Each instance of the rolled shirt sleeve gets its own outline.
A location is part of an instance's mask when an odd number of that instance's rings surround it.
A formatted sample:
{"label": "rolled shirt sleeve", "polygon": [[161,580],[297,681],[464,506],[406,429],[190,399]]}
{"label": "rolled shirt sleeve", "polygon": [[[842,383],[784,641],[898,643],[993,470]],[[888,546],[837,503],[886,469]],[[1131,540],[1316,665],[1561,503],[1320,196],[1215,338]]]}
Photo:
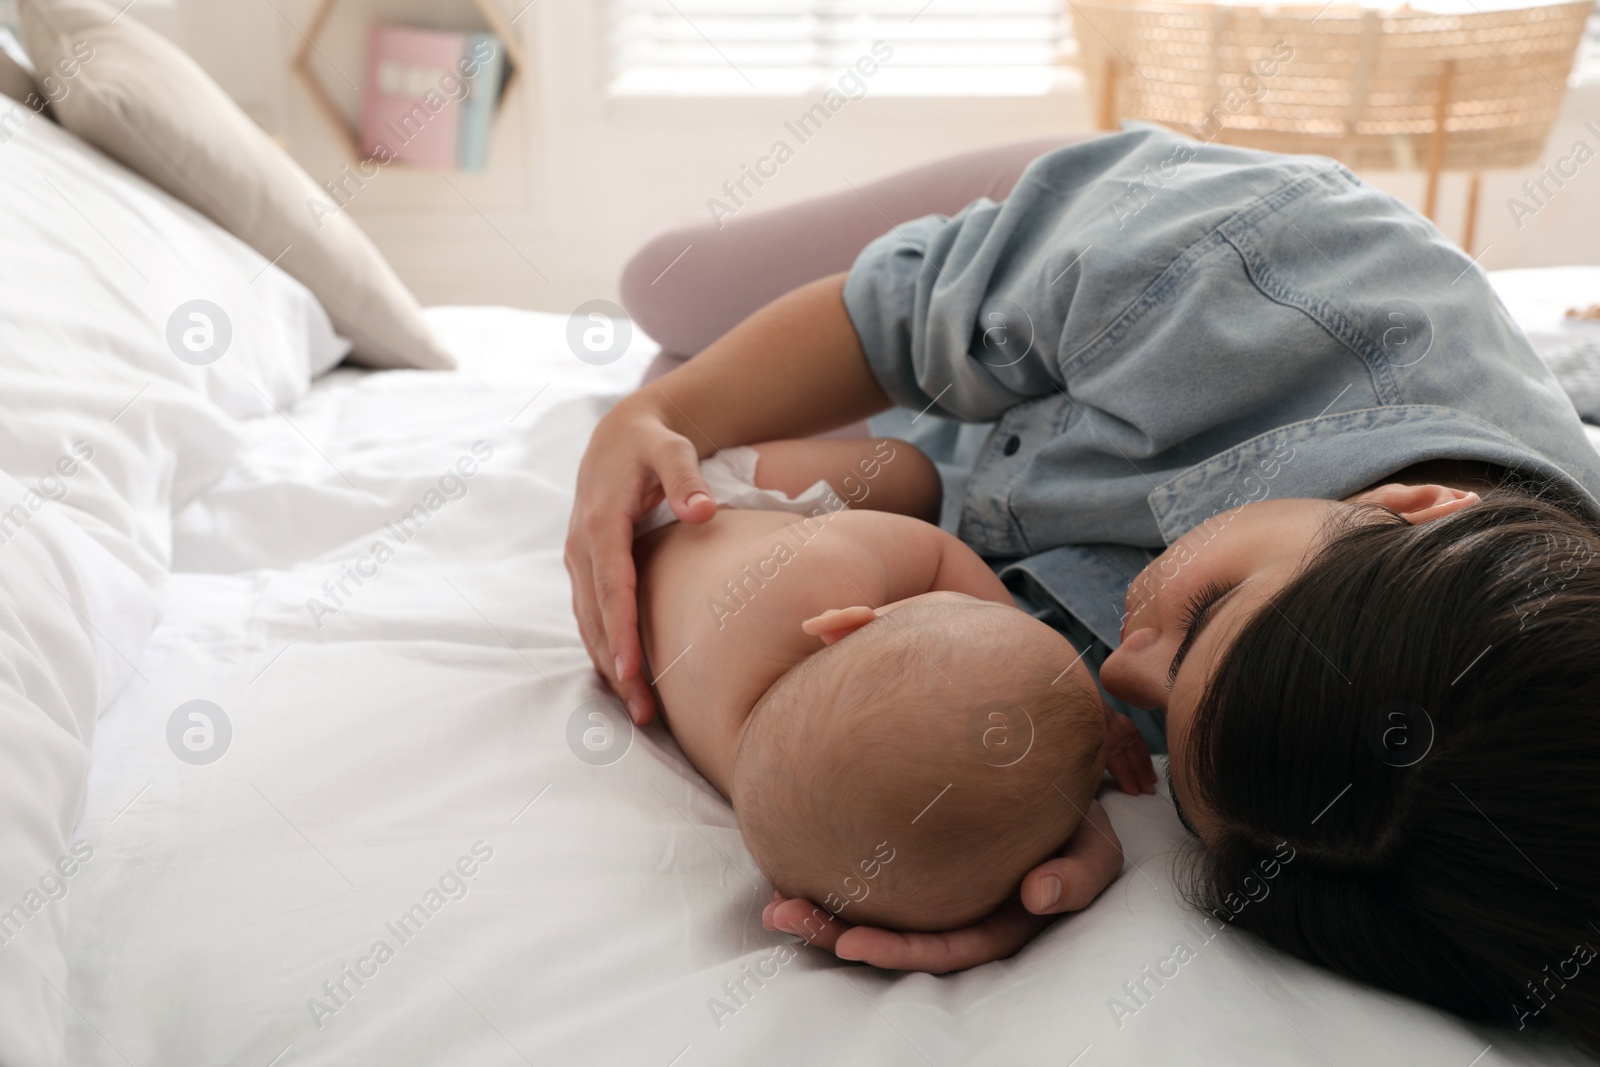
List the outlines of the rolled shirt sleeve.
{"label": "rolled shirt sleeve", "polygon": [[1001,206],[982,198],[954,216],[933,215],[912,221],[875,240],[859,256],[846,281],[844,299],[871,368],[886,392],[900,405],[971,422],[992,420],[1019,402],[1052,391],[1048,361],[1037,345],[1040,325],[1024,307],[1036,301],[1022,291],[1017,278],[1036,265],[1013,260],[1014,250],[994,232]]}

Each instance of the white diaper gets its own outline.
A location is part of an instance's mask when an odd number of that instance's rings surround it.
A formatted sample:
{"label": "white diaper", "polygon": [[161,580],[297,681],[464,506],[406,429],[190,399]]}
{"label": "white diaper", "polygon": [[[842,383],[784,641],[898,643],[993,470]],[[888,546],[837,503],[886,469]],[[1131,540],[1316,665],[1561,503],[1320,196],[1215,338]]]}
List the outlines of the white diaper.
{"label": "white diaper", "polygon": [[[759,455],[752,447],[736,446],[716,453],[700,462],[701,475],[714,501],[721,507],[744,509],[785,511],[806,515],[847,510],[846,502],[825,480],[819,480],[797,497],[791,497],[781,491],[759,489],[753,484]],[[635,538],[679,520],[664,500],[635,524]]]}

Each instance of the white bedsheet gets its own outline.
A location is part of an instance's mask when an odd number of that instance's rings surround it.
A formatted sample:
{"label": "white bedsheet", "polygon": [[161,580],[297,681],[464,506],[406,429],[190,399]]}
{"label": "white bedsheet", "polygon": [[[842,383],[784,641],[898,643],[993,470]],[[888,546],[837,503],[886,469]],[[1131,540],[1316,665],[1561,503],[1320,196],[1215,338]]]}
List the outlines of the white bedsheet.
{"label": "white bedsheet", "polygon": [[[944,978],[882,973],[790,948],[759,924],[770,891],[742,846],[730,808],[691,769],[659,725],[639,732],[620,761],[598,767],[579,759],[566,740],[574,711],[602,694],[576,633],[560,554],[575,468],[594,420],[641,373],[644,346],[609,368],[586,367],[566,351],[563,317],[491,309],[435,309],[432,319],[467,366],[458,374],[330,375],[287,418],[264,421],[236,471],[177,517],[171,595],[134,682],[101,722],[83,837],[94,852],[70,885],[68,1063],[100,1065],[608,1064],[808,1064],[1405,1063],[1451,1066],[1582,1062],[1358,987],[1273,953],[1231,930],[1214,936],[1176,899],[1170,867],[1188,844],[1165,798],[1104,798],[1129,852],[1130,867],[1088,912],[1058,923],[1015,959]],[[170,718],[195,699],[221,707],[232,730],[224,755],[210,764],[185,763],[168,743]],[[463,456],[479,460],[460,497],[427,496]],[[1193,953],[1159,986],[1146,977],[1181,941]],[[387,526],[420,501],[427,515],[409,541]],[[425,919],[403,940],[393,924],[417,903]],[[183,720],[199,750],[206,756],[204,720]],[[359,564],[367,575],[359,586],[340,574]]]}

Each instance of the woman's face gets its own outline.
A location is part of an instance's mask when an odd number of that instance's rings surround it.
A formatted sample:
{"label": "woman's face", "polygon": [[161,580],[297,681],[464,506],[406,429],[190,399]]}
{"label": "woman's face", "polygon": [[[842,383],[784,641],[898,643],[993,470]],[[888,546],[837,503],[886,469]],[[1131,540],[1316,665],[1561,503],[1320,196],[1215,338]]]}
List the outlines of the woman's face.
{"label": "woman's face", "polygon": [[1341,501],[1306,499],[1265,500],[1223,512],[1178,539],[1133,581],[1127,594],[1121,645],[1102,664],[1101,683],[1109,693],[1136,707],[1165,711],[1172,790],[1190,825],[1205,839],[1211,819],[1192,795],[1188,769],[1189,739],[1194,713],[1214,671],[1243,625],[1261,611],[1274,611],[1271,601],[1343,520],[1372,514],[1357,504],[1380,504],[1415,524],[1441,517],[1477,501],[1477,494],[1441,486],[1384,485]]}

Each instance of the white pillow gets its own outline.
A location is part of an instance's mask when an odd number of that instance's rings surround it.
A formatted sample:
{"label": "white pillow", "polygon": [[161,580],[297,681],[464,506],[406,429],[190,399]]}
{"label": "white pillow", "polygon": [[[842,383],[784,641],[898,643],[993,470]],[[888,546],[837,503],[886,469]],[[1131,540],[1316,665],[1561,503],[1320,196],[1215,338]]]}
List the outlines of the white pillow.
{"label": "white pillow", "polygon": [[51,101],[56,118],[68,129],[217,222],[304,282],[322,301],[340,332],[354,341],[354,359],[372,366],[453,369],[457,364],[424,320],[416,301],[368,237],[346,213],[316,213],[311,206],[325,203],[327,194],[178,47],[137,22],[124,5],[91,0],[17,0],[23,36],[37,69],[77,68],[69,91]]}
{"label": "white pillow", "polygon": [[0,1021],[0,1064],[53,1064],[60,1060],[67,970],[63,947],[71,881],[94,845],[70,840],[84,801],[95,719],[127,684],[156,622],[171,555],[172,514],[231,467],[250,428],[241,419],[278,416],[306,393],[312,373],[338,361],[345,347],[307,289],[208,220],[130,173],[27,108],[0,99],[0,128],[7,131],[0,174],[0,292],[0,589]]}
{"label": "white pillow", "polygon": [[[60,1061],[67,980],[65,909],[73,875],[92,853],[93,843],[71,841],[85,801],[91,744],[97,717],[125,685],[156,621],[158,601],[154,590],[67,519],[66,509],[48,505],[0,537],[0,926],[0,1064],[50,1065]],[[25,500],[29,491],[15,479],[0,472],[0,503]]]}
{"label": "white pillow", "polygon": [[[0,167],[0,293],[0,381],[0,468],[30,486],[60,493],[107,548],[147,574],[164,568],[169,560],[171,514],[230,467],[245,432],[236,420],[287,410],[308,388],[311,375],[339,360],[344,347],[309,291],[222,229],[21,105],[0,99],[0,122],[17,131],[3,146],[6,166]],[[147,558],[132,559],[130,544]]]}

